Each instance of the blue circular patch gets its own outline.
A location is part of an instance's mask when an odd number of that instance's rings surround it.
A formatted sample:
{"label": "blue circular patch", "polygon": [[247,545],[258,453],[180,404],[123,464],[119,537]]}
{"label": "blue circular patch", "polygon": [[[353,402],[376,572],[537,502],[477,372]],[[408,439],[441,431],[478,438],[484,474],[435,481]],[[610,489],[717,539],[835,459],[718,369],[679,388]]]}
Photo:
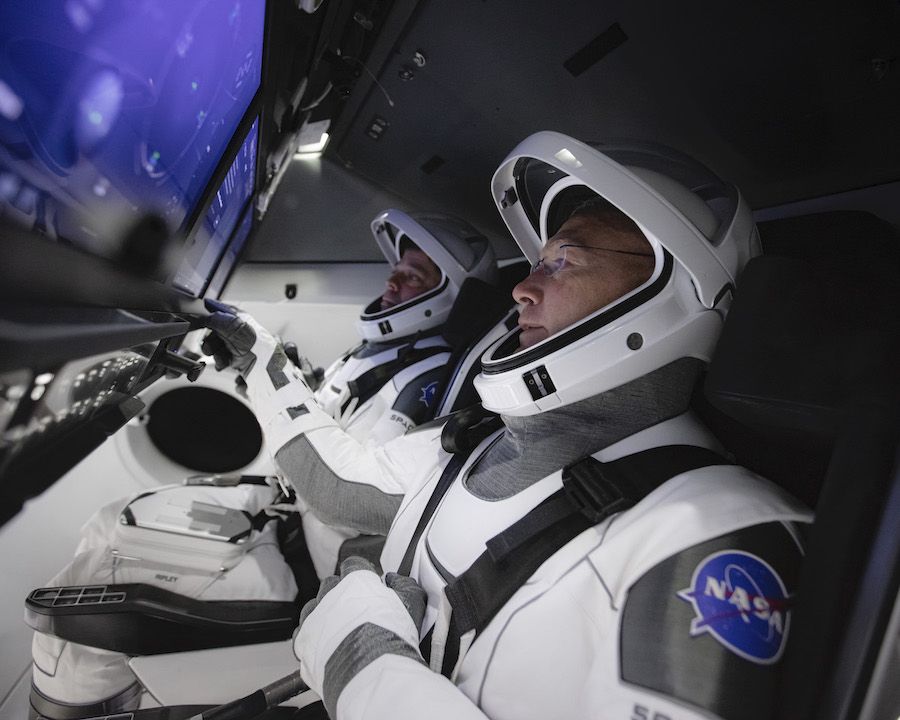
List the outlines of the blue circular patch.
{"label": "blue circular patch", "polygon": [[715,553],[703,559],[694,571],[690,587],[678,592],[678,597],[692,604],[696,614],[690,629],[691,637],[708,633],[728,649],[746,659],[759,664],[771,664],[779,659],[787,636],[789,616],[787,591],[781,579],[768,563],[752,554],[734,550]]}

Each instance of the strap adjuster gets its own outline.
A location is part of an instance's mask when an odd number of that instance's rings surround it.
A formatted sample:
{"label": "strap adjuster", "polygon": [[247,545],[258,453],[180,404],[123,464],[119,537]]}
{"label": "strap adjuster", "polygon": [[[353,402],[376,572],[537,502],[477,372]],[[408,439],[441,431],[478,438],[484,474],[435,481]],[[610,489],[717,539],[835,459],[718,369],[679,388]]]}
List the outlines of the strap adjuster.
{"label": "strap adjuster", "polygon": [[598,524],[613,514],[629,509],[635,505],[636,495],[633,485],[622,474],[611,469],[605,464],[590,456],[564,469],[562,478],[563,488],[571,504],[594,524]]}

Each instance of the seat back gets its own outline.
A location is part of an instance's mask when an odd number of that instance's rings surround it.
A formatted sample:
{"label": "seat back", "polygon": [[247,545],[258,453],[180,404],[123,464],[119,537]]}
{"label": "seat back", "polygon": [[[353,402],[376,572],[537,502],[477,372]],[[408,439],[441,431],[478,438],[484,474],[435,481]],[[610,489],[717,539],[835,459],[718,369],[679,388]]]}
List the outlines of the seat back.
{"label": "seat back", "polygon": [[479,402],[472,381],[480,368],[479,360],[485,349],[508,330],[513,304],[510,292],[505,288],[487,284],[475,278],[469,278],[463,284],[442,334],[454,349],[447,362],[448,376],[438,403],[436,418]]}
{"label": "seat back", "polygon": [[891,226],[859,213],[830,213],[761,226],[764,246],[772,254],[754,259],[745,270],[704,386],[701,412],[738,461],[779,484],[814,507],[817,516],[810,530],[781,675],[779,717],[796,719],[858,718],[900,579],[900,555],[896,529],[900,524],[900,479],[897,475],[897,452],[900,435],[900,291],[900,235]]}

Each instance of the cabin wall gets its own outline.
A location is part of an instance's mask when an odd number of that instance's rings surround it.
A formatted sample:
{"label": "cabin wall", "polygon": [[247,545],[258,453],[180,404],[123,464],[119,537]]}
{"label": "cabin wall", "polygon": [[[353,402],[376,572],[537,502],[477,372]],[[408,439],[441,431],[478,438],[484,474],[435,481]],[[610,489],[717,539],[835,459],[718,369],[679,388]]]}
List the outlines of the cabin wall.
{"label": "cabin wall", "polygon": [[[412,203],[371,181],[354,170],[325,157],[311,158],[297,157],[290,163],[246,252],[245,262],[253,263],[312,262],[380,262],[384,260],[374,241],[370,228],[371,221],[384,210],[392,208],[408,211],[454,214],[470,222],[490,239],[498,257],[511,257],[518,254],[517,248],[506,232],[498,213],[494,211],[491,224],[483,222],[466,207],[454,205],[438,194],[433,204]],[[471,181],[490,203],[490,174],[478,177],[473,176]]]}
{"label": "cabin wall", "polygon": [[342,353],[359,342],[356,324],[362,309],[383,292],[389,268],[386,262],[344,264],[328,263],[300,266],[250,263],[239,268],[223,295],[223,300],[248,312],[285,341],[294,341],[301,355],[305,355],[314,365],[327,366]]}
{"label": "cabin wall", "polygon": [[324,157],[300,158],[290,162],[247,251],[246,260],[250,262],[379,262],[384,260],[374,241],[370,228],[371,220],[387,208],[412,209],[401,197],[383,190],[359,175]]}

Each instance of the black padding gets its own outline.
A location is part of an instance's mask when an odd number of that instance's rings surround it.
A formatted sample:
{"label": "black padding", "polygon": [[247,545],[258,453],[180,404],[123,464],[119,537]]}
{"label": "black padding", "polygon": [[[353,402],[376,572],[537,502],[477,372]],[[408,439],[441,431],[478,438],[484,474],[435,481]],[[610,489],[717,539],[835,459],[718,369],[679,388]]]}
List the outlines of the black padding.
{"label": "black padding", "polygon": [[[372,398],[398,374],[403,370],[437,354],[448,353],[450,348],[441,345],[415,348],[415,340],[413,343],[400,348],[395,359],[376,366],[347,382],[350,395],[341,408],[342,412],[346,410],[352,400],[356,399],[360,406]],[[439,377],[434,377],[433,382],[442,379],[446,374],[446,366],[441,364]],[[434,397],[436,386],[430,390],[430,397]],[[431,418],[434,412],[433,408],[427,414],[427,419]]]}
{"label": "black padding", "polygon": [[[496,325],[504,318],[513,306],[512,298],[508,290],[491,285],[476,278],[468,278],[462,286],[447,321],[442,327],[442,336],[452,345],[453,351],[445,366],[452,371],[443,388],[444,394],[450,388],[462,363],[472,351],[474,346]],[[452,412],[481,401],[470,382],[465,382],[450,408],[446,409]],[[473,365],[473,369],[480,370],[480,363],[476,361]],[[443,403],[445,397],[441,397],[439,404]]]}
{"label": "black padding", "polygon": [[[470,630],[480,633],[534,572],[549,558],[578,535],[615,513],[630,509],[645,496],[674,476],[692,469],[725,463],[719,455],[704,448],[680,445],[650,448],[604,464],[589,456],[563,469],[563,488],[551,495],[505,530],[487,541],[485,550],[467,570],[447,585],[445,595],[452,609],[441,672],[449,677],[459,653],[461,637]],[[441,487],[442,476],[427,506],[435,506],[444,492]]]}
{"label": "black padding", "polygon": [[897,306],[882,306],[870,300],[868,288],[838,274],[822,271],[803,261],[777,257],[762,257],[751,260],[741,278],[738,295],[732,308],[707,379],[707,394],[715,405],[733,417],[752,426],[767,426],[825,438],[833,436],[840,420],[842,409],[848,399],[870,389],[898,359],[891,353],[899,319]]}
{"label": "black padding", "polygon": [[712,408],[706,419],[739,461],[780,484],[805,501],[813,505],[837,433],[846,416],[848,404],[862,397],[896,397],[898,377],[895,365],[900,354],[900,303],[884,299],[890,291],[873,280],[865,283],[823,263],[767,255],[751,261],[742,274],[737,293],[706,378],[704,394]]}
{"label": "black padding", "polygon": [[44,588],[33,591],[26,600],[26,623],[35,630],[73,642],[132,655],[144,655],[277,641],[291,637],[299,619],[299,608],[295,602],[262,601],[205,601],[193,599],[150,585],[135,583],[131,584]]}
{"label": "black padding", "polygon": [[514,287],[528,276],[530,271],[530,265],[527,260],[523,258],[499,268],[499,288],[510,297]]}
{"label": "black padding", "polygon": [[[706,419],[738,461],[780,484],[815,507],[816,518],[809,534],[807,558],[801,569],[792,629],[782,666],[775,717],[779,720],[816,720],[858,716],[870,671],[896,597],[898,578],[884,575],[891,562],[877,538],[896,538],[896,519],[884,509],[890,508],[900,433],[900,282],[900,233],[892,226],[866,213],[842,211],[761,223],[760,234],[767,256],[753,260],[740,278],[735,299],[705,384]],[[852,631],[855,622],[867,632]],[[866,586],[866,577],[880,578]]]}
{"label": "black padding", "polygon": [[465,347],[475,339],[479,338],[499,321],[513,305],[513,301],[509,293],[500,288],[475,278],[467,278],[461,287],[448,318],[441,330],[441,334],[454,348]]}
{"label": "black padding", "polygon": [[[69,706],[71,713],[53,714],[52,709],[48,712],[48,707],[64,707],[56,704],[49,705],[45,702],[35,704],[35,689],[32,687],[32,705],[29,709],[28,720],[190,720],[217,707],[209,705],[180,705],[130,710],[125,713],[113,715],[109,713],[86,715],[77,708],[82,706]],[[316,702],[299,710],[289,706],[277,706],[254,716],[253,720],[328,720],[321,702]],[[38,706],[43,707],[43,711],[37,710]]]}
{"label": "black padding", "polygon": [[296,512],[279,518],[276,526],[279,548],[285,561],[291,569],[298,589],[297,602],[301,605],[307,600],[315,597],[319,588],[319,580],[307,545],[303,528],[301,515]]}
{"label": "black padding", "polygon": [[[816,508],[816,519],[809,536],[807,558],[803,566],[798,591],[798,606],[783,665],[776,720],[819,720],[836,717],[835,707],[849,708],[840,717],[859,717],[870,672],[882,643],[891,644],[886,627],[898,593],[897,530],[896,500],[893,515],[884,513],[896,491],[900,437],[900,393],[895,389],[876,397],[863,395],[847,406],[843,425],[835,443]],[[870,635],[853,626],[859,619]],[[878,535],[884,539],[880,548],[875,544]],[[867,586],[864,582],[867,573],[872,577]]]}
{"label": "black padding", "polygon": [[256,458],[262,448],[262,433],[253,412],[237,399],[217,390],[201,387],[185,387],[172,390],[155,399],[149,409],[148,435],[156,448],[164,455],[175,462],[193,470],[212,473],[229,472],[245,467]]}
{"label": "black padding", "polygon": [[386,537],[381,535],[368,535],[364,534],[345,540],[339,550],[338,559],[335,565],[334,574],[339,574],[343,560],[354,556],[363,558],[371,562],[381,572],[380,560]]}
{"label": "black padding", "polygon": [[834,211],[761,222],[758,226],[764,254],[804,260],[819,268],[835,271],[847,278],[870,282],[880,279],[886,287],[895,286],[900,263],[900,231],[889,223],[867,212],[855,211]]}
{"label": "black padding", "polygon": [[[125,712],[138,705],[143,691],[136,679],[132,684],[114,696],[93,702],[75,704],[58,701],[43,694],[32,681],[29,699],[28,720],[78,720],[82,718],[106,718]],[[158,716],[153,720],[180,720],[191,716],[183,714]]]}

